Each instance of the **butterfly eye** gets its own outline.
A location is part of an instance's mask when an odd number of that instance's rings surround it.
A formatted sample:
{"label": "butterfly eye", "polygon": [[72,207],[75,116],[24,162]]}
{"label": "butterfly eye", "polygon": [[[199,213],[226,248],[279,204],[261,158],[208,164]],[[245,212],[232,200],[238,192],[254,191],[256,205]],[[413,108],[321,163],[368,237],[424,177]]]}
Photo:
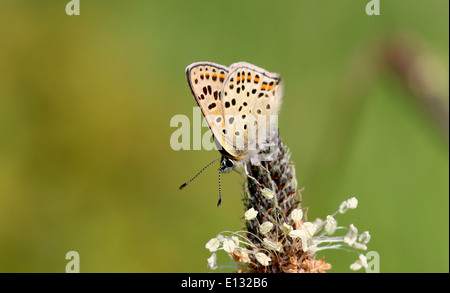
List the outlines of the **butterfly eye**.
{"label": "butterfly eye", "polygon": [[233,167],[234,166],[234,162],[232,160],[228,159],[225,161],[225,166],[229,168]]}

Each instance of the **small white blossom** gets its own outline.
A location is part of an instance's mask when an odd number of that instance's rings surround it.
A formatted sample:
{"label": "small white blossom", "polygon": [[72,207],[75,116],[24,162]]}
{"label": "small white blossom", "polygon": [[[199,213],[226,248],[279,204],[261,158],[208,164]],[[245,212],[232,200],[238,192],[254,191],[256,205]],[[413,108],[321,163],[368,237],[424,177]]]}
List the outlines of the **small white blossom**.
{"label": "small white blossom", "polygon": [[358,261],[357,261],[350,265],[350,269],[354,271],[356,271],[362,268],[362,265],[359,259]]}
{"label": "small white blossom", "polygon": [[254,219],[254,217],[255,219],[258,213],[254,208],[251,208],[245,212],[245,219],[249,221]]}
{"label": "small white blossom", "polygon": [[351,269],[355,271],[361,269],[362,267],[367,268],[368,266],[367,262],[367,258],[362,254],[359,255],[359,260],[358,260],[351,265],[350,268]]}
{"label": "small white blossom", "polygon": [[300,221],[303,217],[303,213],[302,209],[295,209],[291,212],[290,217],[294,222]]}
{"label": "small white blossom", "polygon": [[348,210],[347,201],[344,201],[344,203],[343,201],[339,207],[339,213],[343,214]]}
{"label": "small white blossom", "polygon": [[335,231],[337,227],[337,222],[332,215],[328,215],[326,221],[325,228],[324,228],[327,234],[330,235],[334,234]]}
{"label": "small white blossom", "polygon": [[282,227],[282,231],[286,234],[288,235],[293,229],[294,228],[286,223],[283,223]]}
{"label": "small white blossom", "polygon": [[215,253],[213,253],[210,258],[207,259],[208,267],[213,270],[215,270],[217,267],[216,263],[217,259],[217,257]]}
{"label": "small white blossom", "polygon": [[356,227],[352,224],[351,223],[349,231],[345,237],[344,238],[344,242],[351,246],[356,242],[358,235],[358,231]]}
{"label": "small white blossom", "polygon": [[317,247],[316,243],[314,241],[313,236],[316,232],[317,228],[316,224],[310,222],[306,222],[298,229],[290,231],[289,236],[293,238],[300,238],[302,242],[302,250],[306,252],[311,252],[316,251]]}
{"label": "small white blossom", "polygon": [[362,233],[359,237],[359,242],[363,243],[361,244],[366,244],[370,241],[371,237],[371,236],[368,231],[366,231]]}
{"label": "small white blossom", "polygon": [[263,241],[266,247],[270,249],[270,250],[281,251],[282,247],[283,246],[279,243],[274,241],[267,238],[264,238]]}
{"label": "small white blossom", "polygon": [[310,251],[315,251],[317,247],[314,242],[308,231],[305,229],[295,229],[297,230],[292,230],[289,234],[289,236],[295,239],[296,238],[300,238],[302,242],[302,250],[306,252]]}
{"label": "small white blossom", "polygon": [[225,239],[223,242],[223,249],[228,253],[233,253],[235,249],[236,245],[234,241],[230,239]]}
{"label": "small white blossom", "polygon": [[295,238],[307,237],[308,236],[304,230],[300,229],[294,229],[296,230],[291,230],[288,234],[290,237]]}
{"label": "small white blossom", "polygon": [[239,247],[239,244],[240,242],[238,237],[236,236],[231,236],[231,240],[233,240],[237,247],[238,245]]}
{"label": "small white blossom", "polygon": [[316,232],[317,228],[315,224],[310,222],[306,222],[298,229],[292,230],[289,232],[289,236],[293,238],[298,238],[298,237],[307,239],[311,238],[314,234]]}
{"label": "small white blossom", "polygon": [[322,219],[318,218],[316,218],[313,223],[317,226],[315,227],[320,227],[322,225],[323,221]]}
{"label": "small white blossom", "polygon": [[309,249],[308,241],[309,243],[309,238],[303,237],[301,237],[302,245],[302,250],[305,252],[307,252]]}
{"label": "small white blossom", "polygon": [[261,194],[266,198],[268,199],[272,199],[274,196],[274,192],[271,190],[267,188],[265,188],[261,190]]}
{"label": "small white blossom", "polygon": [[217,238],[212,238],[212,239],[208,241],[208,242],[205,246],[206,249],[209,249],[210,252],[214,252],[219,248],[220,244],[220,240]]}
{"label": "small white blossom", "polygon": [[353,197],[347,200],[347,207],[350,209],[356,209],[358,204],[358,200],[354,197]]}
{"label": "small white blossom", "polygon": [[344,213],[349,209],[353,209],[357,208],[358,202],[358,200],[354,197],[351,198],[341,203],[340,207],[339,208],[339,213],[343,214]]}
{"label": "small white blossom", "polygon": [[316,233],[317,229],[317,227],[315,223],[309,222],[304,222],[300,228],[300,229],[304,229],[308,234],[311,237]]}
{"label": "small white blossom", "polygon": [[317,249],[317,245],[313,238],[310,238],[304,242],[306,242],[306,245],[302,242],[303,245],[302,248],[304,251],[312,254],[316,254],[315,253]]}
{"label": "small white blossom", "polygon": [[291,181],[291,185],[294,190],[297,190],[298,184],[298,182],[295,176],[295,172],[294,171],[293,177]]}
{"label": "small white blossom", "polygon": [[250,263],[250,259],[248,254],[245,250],[241,250],[240,252],[241,256],[241,259],[242,263]]}
{"label": "small white blossom", "polygon": [[260,230],[261,235],[262,234],[265,234],[269,232],[273,227],[273,224],[271,222],[267,221],[265,222],[259,226]]}
{"label": "small white blossom", "polygon": [[361,254],[360,253],[359,257],[364,268],[367,268],[368,266],[367,259],[365,255]]}
{"label": "small white blossom", "polygon": [[367,246],[366,245],[361,243],[355,242],[353,245],[354,248],[362,250],[367,250]]}
{"label": "small white blossom", "polygon": [[271,258],[263,253],[259,252],[254,254],[256,255],[255,256],[256,260],[264,266],[268,266],[270,261],[271,261]]}

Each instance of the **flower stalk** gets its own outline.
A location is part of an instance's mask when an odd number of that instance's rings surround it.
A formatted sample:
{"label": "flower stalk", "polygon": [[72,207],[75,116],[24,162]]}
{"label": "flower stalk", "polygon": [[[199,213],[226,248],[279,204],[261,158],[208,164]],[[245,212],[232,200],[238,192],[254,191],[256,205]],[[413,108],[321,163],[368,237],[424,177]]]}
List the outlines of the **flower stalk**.
{"label": "flower stalk", "polygon": [[[268,273],[324,273],[331,269],[331,265],[323,259],[317,259],[316,252],[328,249],[359,250],[366,250],[370,235],[367,231],[359,234],[357,229],[353,224],[348,228],[339,226],[335,217],[357,207],[359,201],[354,197],[343,202],[335,213],[327,216],[325,220],[317,219],[313,222],[308,222],[304,211],[301,205],[301,192],[298,188],[295,173],[295,167],[290,158],[290,152],[278,134],[273,135],[268,148],[259,155],[271,156],[269,160],[249,160],[244,167],[247,176],[244,185],[244,230],[235,232],[224,232],[220,233],[205,245],[213,254],[208,260],[209,269],[217,269],[216,252],[223,250],[236,262],[237,272]],[[368,266],[364,255],[358,253],[360,258],[349,267],[353,270],[357,270]],[[342,230],[347,231],[344,236],[331,236]]]}

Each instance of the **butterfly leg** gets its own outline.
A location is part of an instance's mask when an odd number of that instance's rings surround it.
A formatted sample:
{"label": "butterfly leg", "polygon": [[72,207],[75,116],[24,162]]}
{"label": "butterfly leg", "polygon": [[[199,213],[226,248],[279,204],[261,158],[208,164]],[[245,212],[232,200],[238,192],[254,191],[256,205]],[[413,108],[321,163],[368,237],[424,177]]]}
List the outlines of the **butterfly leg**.
{"label": "butterfly leg", "polygon": [[263,187],[254,177],[250,175],[248,171],[247,166],[248,165],[244,164],[244,169],[246,174],[248,178],[252,179],[258,186]]}
{"label": "butterfly leg", "polygon": [[266,170],[267,176],[267,177],[272,187],[272,191],[273,189],[275,192],[276,185],[272,179],[270,171],[263,165],[261,164],[260,168],[261,167],[265,172]]}

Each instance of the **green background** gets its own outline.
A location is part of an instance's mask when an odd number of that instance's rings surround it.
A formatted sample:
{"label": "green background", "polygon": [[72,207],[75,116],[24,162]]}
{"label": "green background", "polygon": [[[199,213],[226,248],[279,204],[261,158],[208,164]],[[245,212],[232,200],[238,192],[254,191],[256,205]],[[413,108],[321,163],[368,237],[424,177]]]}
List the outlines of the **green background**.
{"label": "green background", "polygon": [[[407,80],[417,75],[442,103],[439,113],[448,113],[449,4],[447,0],[381,0],[381,16],[367,16],[364,9],[369,0],[227,1],[81,1],[81,16],[68,16],[65,12],[66,1],[24,1],[0,0],[0,272],[65,272],[65,253],[73,249],[80,254],[81,272],[207,272],[206,260],[211,254],[203,246],[220,231],[240,229],[243,214],[241,177],[235,172],[222,176],[223,205],[216,209],[218,188],[216,167],[209,169],[183,191],[178,191],[178,186],[219,155],[216,151],[197,150],[173,151],[170,145],[171,118],[179,113],[192,119],[194,102],[185,80],[185,66],[197,61],[209,61],[227,65],[240,61],[246,61],[281,74],[285,82],[284,99],[279,121],[281,135],[291,150],[303,199],[310,220],[333,213],[342,201],[355,195],[359,200],[358,208],[336,218],[341,225],[355,224],[360,231],[369,230],[372,236],[369,249],[380,253],[380,272],[449,272],[449,184],[448,132],[442,131],[420,102],[420,85]],[[397,73],[385,57],[390,47],[396,52],[412,52],[413,75]],[[348,272],[357,255],[341,251],[324,251],[325,259],[333,265],[331,272]]]}

